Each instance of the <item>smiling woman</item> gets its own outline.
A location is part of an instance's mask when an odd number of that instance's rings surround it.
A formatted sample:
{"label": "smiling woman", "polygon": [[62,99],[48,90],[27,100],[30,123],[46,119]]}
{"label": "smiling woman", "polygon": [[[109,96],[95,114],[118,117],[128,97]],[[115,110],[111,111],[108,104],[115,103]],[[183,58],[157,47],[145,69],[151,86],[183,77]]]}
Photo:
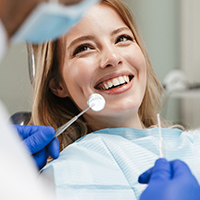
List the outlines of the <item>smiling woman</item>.
{"label": "smiling woman", "polygon": [[113,127],[147,128],[157,124],[156,113],[159,112],[160,106],[161,85],[158,80],[154,72],[139,34],[135,23],[126,7],[119,1],[104,1],[99,5],[95,6],[87,12],[83,19],[64,36],[58,40],[53,42],[48,42],[42,45],[33,45],[36,61],[36,74],[34,82],[34,98],[31,123],[35,124],[52,125],[55,129],[70,119],[80,111],[87,107],[87,99],[93,93],[100,93],[106,100],[106,108],[97,114],[89,110],[83,117],[70,127],[71,130],[60,136],[61,150],[65,147],[87,133],[104,128]]}
{"label": "smiling woman", "polygon": [[[140,106],[144,96],[146,85],[146,64],[144,56],[139,46],[134,38],[134,33],[127,26],[118,14],[114,9],[104,4],[101,4],[88,11],[87,15],[82,19],[78,25],[72,28],[70,32],[59,41],[60,46],[63,48],[65,53],[59,55],[59,60],[64,60],[59,66],[59,73],[60,77],[50,80],[50,89],[55,95],[62,98],[67,97],[73,100],[79,109],[82,110],[86,107],[86,103],[89,96],[93,93],[99,93],[104,96],[106,103],[105,109],[98,113],[99,114],[89,111],[83,116],[86,121],[94,131],[104,128],[111,127],[116,127],[116,120],[118,120],[118,126],[137,128],[142,128],[142,124],[138,115],[138,109]],[[129,83],[121,85],[119,81],[119,79],[125,76]],[[103,88],[106,84],[114,85],[115,86],[104,90]],[[102,24],[102,15],[108,17]],[[132,77],[131,81],[128,77]]]}
{"label": "smiling woman", "polygon": [[[36,59],[36,73],[33,81],[34,95],[31,124],[52,126],[56,129],[65,123],[87,107],[87,99],[92,93],[97,93],[103,96],[106,102],[105,108],[99,112],[89,110],[63,133],[59,137],[62,152],[59,158],[49,163],[41,172],[52,176],[55,183],[58,200],[59,199],[138,199],[144,187],[138,184],[138,175],[153,165],[154,161],[159,157],[159,131],[157,127],[157,115],[161,106],[161,95],[162,87],[154,72],[134,21],[130,13],[120,0],[102,0],[100,4],[91,7],[79,23],[74,26],[68,33],[57,40],[38,45],[33,45],[34,54]],[[166,149],[166,155],[168,160],[180,158],[190,164],[192,169],[199,180],[200,171],[198,162],[190,162],[198,159],[200,153],[198,146],[200,139],[198,132],[183,132],[178,129],[162,128],[162,131]]]}

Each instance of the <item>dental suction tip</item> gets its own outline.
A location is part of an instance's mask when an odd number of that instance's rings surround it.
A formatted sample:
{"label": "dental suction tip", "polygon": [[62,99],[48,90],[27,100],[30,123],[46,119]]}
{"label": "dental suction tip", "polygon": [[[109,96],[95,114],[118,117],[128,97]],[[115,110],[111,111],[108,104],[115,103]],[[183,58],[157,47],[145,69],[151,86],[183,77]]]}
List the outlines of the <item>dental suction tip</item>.
{"label": "dental suction tip", "polygon": [[101,111],[105,106],[105,99],[101,95],[97,93],[93,93],[89,98],[87,102],[88,106],[94,111]]}

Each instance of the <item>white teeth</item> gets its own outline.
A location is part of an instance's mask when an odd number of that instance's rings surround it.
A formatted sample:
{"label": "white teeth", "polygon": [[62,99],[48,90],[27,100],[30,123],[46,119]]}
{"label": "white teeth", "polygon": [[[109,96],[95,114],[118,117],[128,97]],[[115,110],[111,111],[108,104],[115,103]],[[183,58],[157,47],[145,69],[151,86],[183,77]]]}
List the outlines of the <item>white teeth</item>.
{"label": "white teeth", "polygon": [[120,84],[124,84],[125,82],[125,81],[124,77],[121,77],[121,75],[118,79],[120,83]]}
{"label": "white teeth", "polygon": [[101,89],[107,89],[105,90],[112,88],[113,86],[117,86],[125,83],[129,83],[129,77],[124,75],[125,76],[121,76],[105,82],[103,82],[101,86],[100,85]]}
{"label": "white teeth", "polygon": [[128,76],[124,76],[124,80],[128,83],[129,81],[129,77]]}
{"label": "white teeth", "polygon": [[111,88],[113,85],[111,81],[108,81],[107,84],[108,84],[108,88]]}
{"label": "white teeth", "polygon": [[108,89],[109,87],[109,85],[105,83],[104,84],[105,89]]}
{"label": "white teeth", "polygon": [[112,81],[114,86],[116,86],[120,84],[121,83],[117,80],[119,79],[113,79]]}

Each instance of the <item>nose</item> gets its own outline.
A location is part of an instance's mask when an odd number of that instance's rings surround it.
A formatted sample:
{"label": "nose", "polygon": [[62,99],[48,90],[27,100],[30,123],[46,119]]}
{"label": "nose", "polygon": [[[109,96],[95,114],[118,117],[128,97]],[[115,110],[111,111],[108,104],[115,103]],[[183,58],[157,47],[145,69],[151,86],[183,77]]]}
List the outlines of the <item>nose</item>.
{"label": "nose", "polygon": [[115,67],[122,63],[122,60],[120,54],[116,51],[118,50],[115,50],[111,47],[107,47],[103,50],[102,51],[102,56],[100,64],[100,68],[110,67],[111,66]]}

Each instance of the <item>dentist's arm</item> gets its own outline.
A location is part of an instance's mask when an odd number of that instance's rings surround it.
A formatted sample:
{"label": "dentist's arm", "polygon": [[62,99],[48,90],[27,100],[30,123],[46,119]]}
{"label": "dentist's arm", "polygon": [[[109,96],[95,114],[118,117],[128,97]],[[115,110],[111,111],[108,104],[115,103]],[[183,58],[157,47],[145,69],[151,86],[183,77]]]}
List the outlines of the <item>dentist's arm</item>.
{"label": "dentist's arm", "polygon": [[23,141],[24,145],[33,156],[34,159],[39,169],[41,169],[47,162],[47,158],[50,156],[54,159],[58,158],[60,152],[59,149],[59,142],[57,138],[54,138],[55,132],[55,131],[52,127],[40,126],[32,125],[24,126],[18,125],[14,125]]}
{"label": "dentist's arm", "polygon": [[177,160],[169,162],[167,160],[163,159],[158,159],[156,162],[154,167],[148,170],[139,177],[139,182],[145,184],[143,183],[148,183],[148,185],[144,192],[142,194],[140,198],[140,200],[199,200],[200,198],[200,187],[197,181],[193,175],[192,174],[188,166],[183,162],[179,160]]}
{"label": "dentist's arm", "polygon": [[[8,35],[8,39],[10,39],[14,34],[20,26],[33,10],[39,3],[43,2],[47,2],[50,0],[0,0],[0,18],[3,23],[5,28]],[[78,3],[82,1],[83,0],[59,0],[59,2],[65,5],[69,5]]]}

